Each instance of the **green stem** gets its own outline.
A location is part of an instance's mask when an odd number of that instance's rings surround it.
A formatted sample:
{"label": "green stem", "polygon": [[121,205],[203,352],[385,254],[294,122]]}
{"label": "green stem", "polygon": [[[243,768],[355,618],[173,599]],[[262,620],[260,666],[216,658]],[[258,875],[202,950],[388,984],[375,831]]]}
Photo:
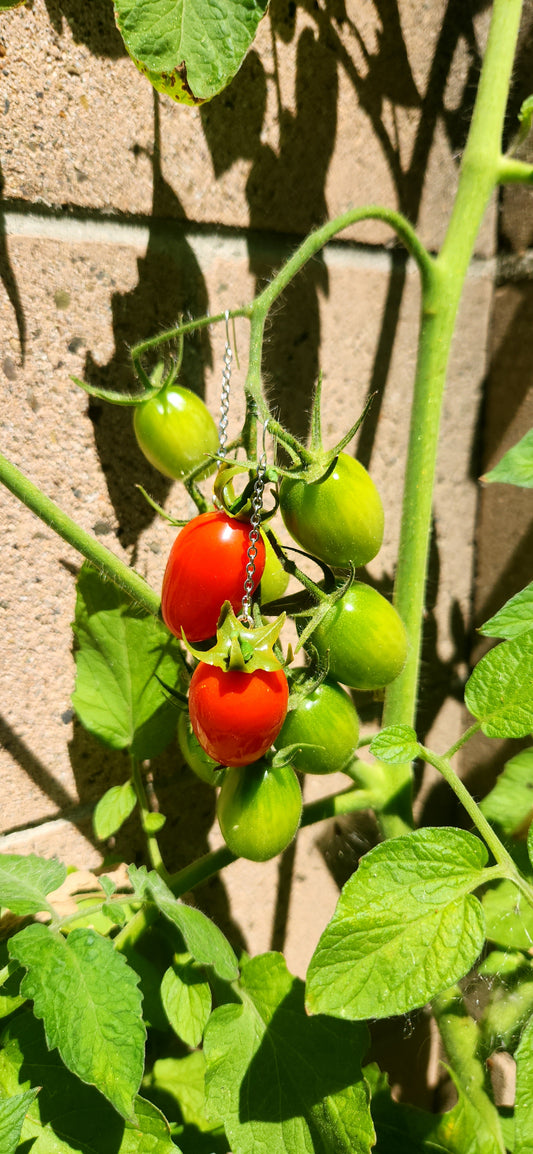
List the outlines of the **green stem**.
{"label": "green stem", "polygon": [[[449,356],[462,289],[485,208],[501,172],[501,139],[521,10],[521,0],[495,0],[487,46],[472,121],[461,167],[458,190],[444,243],[437,259],[428,266],[423,283],[420,339],[412,408],[394,603],[405,624],[409,642],[408,658],[403,672],[386,691],[383,725],[414,724],[418,690],[422,625],[432,510],[432,502],[442,403]],[[396,830],[398,817],[410,824],[412,777],[411,765],[391,767],[390,785],[396,801],[392,809],[392,830]],[[390,837],[388,818],[386,812],[382,816],[383,833]]]}
{"label": "green stem", "polygon": [[480,731],[482,723],[478,721],[470,726],[443,756],[449,761],[451,760],[452,756],[470,740],[474,735]]}
{"label": "green stem", "polygon": [[146,838],[148,854],[151,866],[167,881],[168,875],[164,865],[156,835],[147,829],[146,819],[150,815],[151,811],[149,807],[139,761],[131,755],[132,780],[140,812],[142,828]]}
{"label": "green stem", "polygon": [[463,1092],[487,1127],[488,1134],[495,1139],[502,1154],[505,1154],[505,1145],[503,1141],[498,1113],[491,1096],[490,1083],[485,1066],[480,1057],[481,1041],[479,1027],[467,1012],[460,989],[456,986],[445,991],[432,1001],[432,1006],[447,1055],[459,1085]]}
{"label": "green stem", "polygon": [[[131,355],[134,365],[141,356],[152,349],[157,348],[162,344],[182,337],[187,334],[204,328],[214,324],[226,321],[226,313],[206,316],[183,323],[153,337],[140,342],[131,348]],[[250,306],[228,311],[229,318],[234,319],[240,317],[250,317]]]}
{"label": "green stem", "polygon": [[503,184],[520,183],[529,184],[533,184],[533,165],[527,163],[508,156],[502,156],[500,162],[498,176],[498,183]]}
{"label": "green stem", "polygon": [[91,562],[99,572],[106,576],[129,595],[133,601],[140,605],[149,613],[157,617],[160,610],[160,599],[143,578],[125,564],[109,550],[86,532],[5,458],[0,453],[0,481],[33,512],[57,534]]}

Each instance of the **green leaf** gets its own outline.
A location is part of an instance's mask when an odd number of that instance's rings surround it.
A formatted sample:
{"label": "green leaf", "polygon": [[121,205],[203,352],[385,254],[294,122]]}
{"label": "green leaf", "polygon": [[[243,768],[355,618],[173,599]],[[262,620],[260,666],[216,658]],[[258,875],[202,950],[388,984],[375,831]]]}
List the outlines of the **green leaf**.
{"label": "green leaf", "polygon": [[135,807],[137,798],[131,781],[127,781],[123,785],[111,787],[98,802],[93,815],[93,826],[96,837],[100,840],[105,840],[118,831],[130,815]]}
{"label": "green leaf", "polygon": [[141,997],[137,987],[138,978],[109,940],[88,929],[74,929],[66,940],[58,933],[39,923],[25,928],[9,942],[9,952],[29,971],[21,985],[21,994],[34,1000],[34,1012],[44,1023],[48,1047],[58,1049],[65,1065],[83,1081],[96,1087],[126,1119],[133,1115],[133,1097],[139,1088],[144,1064],[145,1029],[141,1016]]}
{"label": "green leaf", "polygon": [[22,5],[26,0],[2,0],[2,3],[0,3],[0,12],[12,10],[12,9]]}
{"label": "green leaf", "polygon": [[171,1058],[160,1059],[155,1062],[147,1081],[150,1090],[156,1094],[170,1097],[178,1104],[180,1113],[186,1123],[196,1127],[202,1132],[209,1132],[220,1125],[219,1120],[214,1121],[208,1118],[205,1109],[205,1059],[202,1051],[198,1050],[181,1059]]}
{"label": "green leaf", "polygon": [[518,118],[521,130],[526,136],[529,133],[533,119],[533,94],[523,101],[518,114]]}
{"label": "green leaf", "polygon": [[495,467],[481,478],[485,482],[499,482],[528,488],[533,487],[533,429],[530,429],[518,443],[509,450]]}
{"label": "green leaf", "polygon": [[240,990],[243,1005],[225,1004],[213,1012],[206,1029],[204,1041],[207,1107],[216,1117],[223,1117],[230,1147],[240,1154],[256,1154],[259,1150],[274,1154],[368,1154],[374,1138],[368,1103],[368,1091],[361,1074],[360,1062],[368,1042],[367,1028],[323,1018],[309,1018],[304,1011],[304,984],[289,973],[281,955],[272,953],[253,958],[243,966]]}
{"label": "green leaf", "polygon": [[421,829],[378,845],[362,859],[357,871],[344,886],[334,916],[321,937],[310,964],[307,977],[307,1005],[310,1013],[326,1013],[349,1019],[382,1018],[407,1012],[422,1005],[467,973],[481,951],[485,936],[481,904],[468,892],[483,883],[487,851],[479,839],[459,829]]}
{"label": "green leaf", "polygon": [[518,889],[511,881],[503,880],[489,886],[483,895],[482,904],[485,917],[487,939],[504,948],[526,950],[533,946],[533,910]]}
{"label": "green leaf", "polygon": [[128,873],[136,894],[141,900],[153,902],[164,916],[178,927],[185,940],[189,952],[198,964],[212,966],[220,978],[230,981],[236,980],[239,971],[236,957],[229,943],[217,926],[199,910],[178,901],[165,883],[155,871],[148,872],[144,866],[138,869],[134,866],[129,866]]}
{"label": "green leaf", "polygon": [[511,639],[533,628],[533,581],[530,584],[507,601],[503,607],[477,631],[486,636],[507,639]]}
{"label": "green leaf", "polygon": [[15,1154],[20,1140],[23,1123],[29,1108],[37,1095],[38,1089],[33,1089],[0,1101],[0,1148],[3,1154]]}
{"label": "green leaf", "polygon": [[260,20],[266,11],[267,0],[197,0],[190,5],[184,0],[115,0],[115,17],[127,49],[136,63],[143,66],[142,70],[155,75],[159,82],[156,86],[176,99],[189,103],[198,103],[212,98],[226,86],[238,70],[253,40]]}
{"label": "green leaf", "polygon": [[164,974],[161,986],[161,996],[164,1009],[170,1024],[178,1036],[192,1049],[200,1045],[211,1010],[212,1003],[210,986],[199,968],[188,955],[176,955],[172,966]]}
{"label": "green leaf", "polygon": [[105,581],[85,562],[78,579],[74,630],[79,646],[76,656],[76,685],[72,700],[79,719],[86,728],[111,748],[118,749],[130,748],[134,757],[143,760],[162,752],[174,737],[177,723],[176,709],[161,688],[157,676],[171,684],[175,682],[177,665],[182,666],[181,650],[164,625],[132,604],[131,600],[111,582]]}
{"label": "green leaf", "polygon": [[517,1063],[515,1109],[514,1117],[515,1123],[515,1142],[513,1154],[530,1154],[533,1149],[533,1016],[526,1025],[521,1037],[520,1043],[515,1053],[515,1059]]}
{"label": "green leaf", "polygon": [[372,1114],[376,1128],[377,1141],[373,1154],[501,1154],[501,1147],[494,1135],[490,1133],[477,1111],[465,1095],[460,1086],[456,1085],[458,1100],[453,1108],[441,1115],[432,1114],[408,1105],[399,1104],[392,1100],[386,1077],[373,1065],[363,1071],[371,1086],[372,1098]]}
{"label": "green leaf", "polygon": [[473,716],[480,721],[483,733],[488,737],[503,738],[525,736],[533,730],[533,694],[531,690],[533,679],[533,629],[509,641],[505,641],[491,649],[477,664],[465,686],[465,703]]}
{"label": "green leaf", "polygon": [[150,812],[144,816],[144,829],[147,834],[157,834],[163,827],[165,825],[166,819],[165,815],[159,812]]}
{"label": "green leaf", "polygon": [[171,1140],[168,1125],[156,1106],[139,1097],[135,1098],[132,1122],[125,1122],[97,1090],[83,1083],[65,1068],[57,1054],[47,1049],[42,1024],[28,1011],[15,1017],[3,1035],[3,1046],[0,1052],[0,1093],[9,1096],[26,1089],[32,1084],[41,1087],[37,1099],[31,1104],[22,1128],[20,1154],[90,1154],[179,1154],[179,1149]]}
{"label": "green leaf", "polygon": [[419,756],[420,748],[414,729],[407,725],[387,726],[370,742],[370,752],[377,758],[386,764],[399,765],[410,762]]}
{"label": "green leaf", "polygon": [[51,909],[46,896],[59,888],[67,876],[66,867],[57,859],[44,859],[32,854],[26,856],[18,855],[0,854],[0,905],[7,907],[17,916],[27,916]]}
{"label": "green leaf", "polygon": [[522,751],[508,761],[490,793],[481,801],[480,807],[487,820],[498,827],[506,836],[519,835],[529,826],[533,811],[533,746]]}

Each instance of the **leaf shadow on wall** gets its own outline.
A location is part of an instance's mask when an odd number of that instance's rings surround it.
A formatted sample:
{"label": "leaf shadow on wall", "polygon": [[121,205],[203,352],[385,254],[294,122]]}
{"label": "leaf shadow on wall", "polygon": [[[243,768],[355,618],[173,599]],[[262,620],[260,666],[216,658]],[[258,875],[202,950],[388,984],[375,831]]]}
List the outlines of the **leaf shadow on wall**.
{"label": "leaf shadow on wall", "polygon": [[[133,392],[137,389],[128,350],[133,344],[174,327],[182,314],[198,317],[207,313],[208,303],[205,281],[196,256],[180,225],[186,218],[179,199],[162,175],[160,156],[159,99],[154,91],[154,149],[151,158],[153,169],[153,204],[149,227],[149,237],[145,255],[138,259],[138,283],[127,293],[114,292],[111,298],[115,352],[105,365],[98,364],[90,351],[85,358],[84,376],[88,383],[99,388]],[[138,447],[133,430],[132,408],[109,404],[96,398],[90,398],[88,412],[94,426],[95,443],[119,525],[118,536],[123,546],[136,545],[140,533],[151,523],[156,515],[135,486],[140,483],[160,505],[164,502],[173,483],[148,463]],[[205,391],[205,367],[211,363],[210,340],[204,329],[185,342],[180,380],[203,398]],[[163,355],[168,361],[169,345],[145,358],[144,367],[149,372]],[[169,220],[177,221],[172,230],[164,222]]]}
{"label": "leaf shadow on wall", "polygon": [[80,3],[80,0],[45,0],[46,7],[51,24],[58,36],[64,32],[64,19],[69,25],[75,42],[85,44],[95,56],[108,57],[113,59],[128,55],[115,23],[112,0],[90,0],[90,3]]}
{"label": "leaf shadow on wall", "polygon": [[[0,279],[3,284],[9,301],[14,312],[20,347],[21,364],[24,364],[26,350],[27,328],[26,320],[22,301],[10,258],[5,225],[5,218],[2,208],[4,181],[1,165],[0,166]],[[15,367],[11,365],[11,358],[4,357],[0,365],[8,379],[12,379],[12,375],[16,372]]]}

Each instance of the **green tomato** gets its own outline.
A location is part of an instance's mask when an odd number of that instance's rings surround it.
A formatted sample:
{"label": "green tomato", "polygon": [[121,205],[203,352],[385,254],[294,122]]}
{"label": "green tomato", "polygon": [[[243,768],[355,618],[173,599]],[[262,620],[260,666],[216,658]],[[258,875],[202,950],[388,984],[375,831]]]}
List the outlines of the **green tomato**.
{"label": "green tomato", "polygon": [[291,755],[291,761],[296,771],[317,774],[328,774],[343,769],[354,753],[359,737],[359,718],[349,695],[336,683],[326,679],[311,693],[300,700],[294,709],[289,711],[276,743],[277,749],[302,742],[304,748]]}
{"label": "green tomato", "polygon": [[218,432],[214,421],[202,399],[189,389],[172,384],[144,402],[134,406],[134,430],[140,448],[151,464],[167,477],[180,479],[200,464],[211,454],[215,454],[218,449]]}
{"label": "green tomato", "polygon": [[180,714],[178,725],[178,744],[184,760],[191,770],[203,781],[213,786],[221,785],[225,770],[207,754],[199,743],[193,731],[188,713],[184,709]]}
{"label": "green tomato", "polygon": [[361,582],[354,582],[345,595],[333,605],[323,620],[312,633],[311,639],[320,656],[324,658],[329,652],[329,673],[332,678],[355,689],[371,691],[382,688],[394,680],[402,670],[407,656],[407,638],[404,625],[396,610],[384,597],[371,587]]}
{"label": "green tomato", "polygon": [[381,499],[372,479],[361,464],[346,453],[340,453],[322,479],[311,483],[284,477],[280,489],[280,511],[287,529],[304,550],[333,567],[347,567],[350,563],[357,567],[365,565],[377,554],[383,541],[384,517]]}
{"label": "green tomato", "polygon": [[286,590],[289,580],[289,575],[284,568],[265,534],[261,533],[265,546],[265,567],[261,578],[260,591],[261,603],[266,604],[283,596]]}
{"label": "green tomato", "polygon": [[262,760],[251,765],[227,770],[218,799],[217,814],[222,834],[230,850],[238,856],[254,861],[265,861],[281,853],[291,842],[299,826],[302,808],[302,799],[299,783],[293,768],[287,765],[281,767],[270,765]]}

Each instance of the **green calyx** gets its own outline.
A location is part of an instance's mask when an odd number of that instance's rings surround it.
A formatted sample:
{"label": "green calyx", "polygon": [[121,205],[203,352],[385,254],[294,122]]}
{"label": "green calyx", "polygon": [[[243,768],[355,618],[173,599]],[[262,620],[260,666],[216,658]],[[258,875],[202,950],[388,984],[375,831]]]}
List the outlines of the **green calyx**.
{"label": "green calyx", "polygon": [[321,480],[334,468],[339,454],[354,436],[365,418],[374,397],[369,398],[361,415],[342,438],[332,449],[324,450],[322,442],[321,419],[321,400],[322,374],[320,374],[318,380],[313,401],[311,416],[311,431],[309,447],[305,452],[306,462],[303,468],[298,465],[294,468],[288,469],[277,467],[277,471],[283,476],[311,483]]}
{"label": "green calyx", "polygon": [[282,663],[275,654],[273,648],[278,638],[286,618],[285,612],[269,624],[255,628],[246,627],[236,616],[229,601],[225,601],[222,607],[218,625],[216,644],[210,649],[205,651],[191,646],[183,634],[183,642],[189,652],[201,662],[219,667],[225,671],[236,671],[252,673],[258,670],[272,671],[282,668]]}
{"label": "green calyx", "polygon": [[[228,460],[221,463],[214,481],[213,490],[214,496],[219,507],[229,515],[241,520],[249,520],[253,511],[253,498],[256,479],[255,470],[256,466],[251,462],[239,462]],[[241,495],[236,495],[233,489],[233,481],[236,476],[252,472],[253,474]],[[266,510],[262,510],[260,517],[261,521],[269,520],[277,510],[279,502],[276,492],[271,490],[274,500],[273,508]],[[278,477],[277,470],[267,469],[265,473],[265,480],[276,484]]]}

